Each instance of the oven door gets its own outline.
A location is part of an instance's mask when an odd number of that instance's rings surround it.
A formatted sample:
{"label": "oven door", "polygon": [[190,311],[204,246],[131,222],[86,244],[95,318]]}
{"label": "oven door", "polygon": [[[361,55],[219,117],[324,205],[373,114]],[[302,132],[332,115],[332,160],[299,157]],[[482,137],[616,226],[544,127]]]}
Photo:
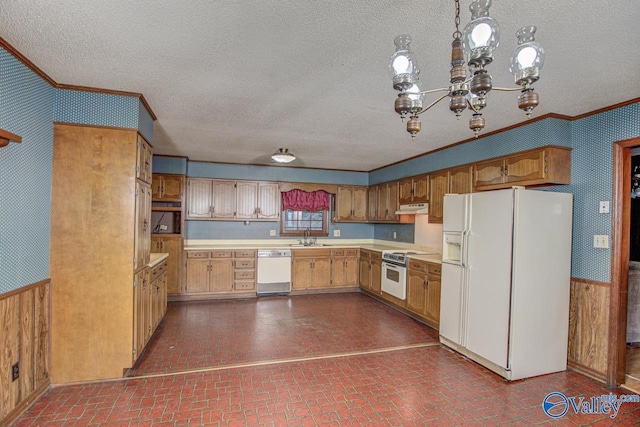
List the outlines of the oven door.
{"label": "oven door", "polygon": [[382,267],[381,290],[386,293],[391,295],[401,300],[406,300],[406,267],[403,265],[399,265],[386,261],[382,261]]}

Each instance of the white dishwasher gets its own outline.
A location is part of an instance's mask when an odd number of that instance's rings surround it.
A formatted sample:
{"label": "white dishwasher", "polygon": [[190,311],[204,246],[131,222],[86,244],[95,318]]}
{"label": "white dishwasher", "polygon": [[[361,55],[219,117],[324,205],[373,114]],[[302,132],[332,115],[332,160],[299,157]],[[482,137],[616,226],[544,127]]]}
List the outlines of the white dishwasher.
{"label": "white dishwasher", "polygon": [[291,250],[287,249],[258,249],[257,276],[257,295],[278,294],[290,293],[291,289]]}

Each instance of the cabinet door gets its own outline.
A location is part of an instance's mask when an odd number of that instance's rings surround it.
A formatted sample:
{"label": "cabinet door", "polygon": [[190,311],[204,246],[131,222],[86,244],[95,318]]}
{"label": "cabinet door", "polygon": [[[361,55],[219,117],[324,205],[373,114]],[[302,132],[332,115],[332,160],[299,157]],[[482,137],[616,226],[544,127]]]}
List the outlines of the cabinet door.
{"label": "cabinet door", "polygon": [[388,183],[387,214],[385,219],[391,221],[398,221],[399,219],[395,213],[398,209],[398,186],[397,182],[392,183]]}
{"label": "cabinet door", "polygon": [[359,259],[356,257],[348,257],[344,259],[345,270],[345,274],[344,285],[347,286],[358,286],[359,280]]}
{"label": "cabinet door", "polygon": [[331,260],[328,256],[327,258],[314,258],[312,268],[312,281],[311,286],[314,288],[326,288],[330,286],[331,282]]}
{"label": "cabinet door", "polygon": [[189,179],[187,187],[187,219],[191,219],[212,218],[212,181],[205,179]]}
{"label": "cabinet door", "polygon": [[364,289],[369,290],[370,286],[370,261],[368,257],[361,257],[359,263],[359,286]]}
{"label": "cabinet door", "polygon": [[294,258],[292,262],[292,289],[308,289],[312,284],[312,260],[306,258],[298,259]]}
{"label": "cabinet door", "polygon": [[505,182],[512,183],[517,183],[522,181],[537,180],[544,180],[546,177],[547,168],[545,168],[544,160],[545,152],[541,150],[518,155],[510,156],[506,158],[505,163],[505,171],[504,169]]}
{"label": "cabinet door", "polygon": [[382,276],[381,259],[371,260],[371,279],[370,290],[377,294],[381,294],[381,274]]}
{"label": "cabinet door", "polygon": [[149,262],[151,248],[150,227],[150,218],[151,190],[149,186],[140,182],[136,182],[136,200],[134,234],[134,270],[141,268]]}
{"label": "cabinet door", "polygon": [[258,188],[258,218],[263,219],[278,220],[280,216],[281,205],[280,200],[280,192],[278,183],[266,183],[260,182]]}
{"label": "cabinet door", "polygon": [[433,325],[438,326],[440,317],[440,307],[441,285],[441,281],[440,276],[429,275],[427,283],[427,291],[425,311],[425,316]]}
{"label": "cabinet door", "polygon": [[345,258],[340,257],[338,258],[333,258],[331,261],[331,285],[334,287],[340,287],[345,286],[346,282],[346,269]]}
{"label": "cabinet door", "polygon": [[425,273],[409,269],[407,273],[407,309],[422,316],[425,314],[427,294],[427,279]]}
{"label": "cabinet door", "polygon": [[429,175],[421,175],[413,178],[413,203],[424,203],[428,202],[429,198]]}
{"label": "cabinet door", "polygon": [[137,137],[136,150],[136,178],[148,183],[152,183],[152,152],[151,148],[139,134]]}
{"label": "cabinet door", "polygon": [[356,221],[360,221],[365,222],[367,219],[367,187],[354,187],[352,190],[352,206],[353,214],[352,219]]}
{"label": "cabinet door", "polygon": [[473,186],[475,190],[481,189],[486,186],[503,183],[504,181],[504,159],[498,159],[496,160],[491,160],[474,164],[473,169]]}
{"label": "cabinet door", "polygon": [[163,175],[155,174],[153,174],[152,183],[152,198],[154,201],[159,200],[162,198]]}
{"label": "cabinet door", "polygon": [[378,186],[378,194],[376,210],[376,219],[382,221],[386,220],[388,212],[389,189],[387,185],[383,184]]}
{"label": "cabinet door", "polygon": [[229,259],[213,259],[210,263],[210,277],[209,292],[231,292],[233,289],[233,260]]}
{"label": "cabinet door", "polygon": [[402,204],[407,204],[412,203],[413,199],[414,189],[414,185],[413,178],[406,178],[399,181],[398,193],[399,203]]}
{"label": "cabinet door", "polygon": [[429,190],[430,188],[429,205],[429,223],[442,223],[444,196],[448,191],[448,179],[447,170],[439,173],[430,175]]}
{"label": "cabinet door", "polygon": [[471,193],[472,184],[471,177],[471,166],[464,166],[464,167],[449,169],[449,187],[448,192],[456,194],[464,194]]}
{"label": "cabinet door", "polygon": [[210,263],[208,259],[187,259],[186,266],[186,293],[204,293],[209,291],[209,283],[210,275],[209,275],[211,267]]}
{"label": "cabinet door", "polygon": [[[180,176],[169,175],[161,176],[161,191],[159,200],[154,195],[154,200],[163,201],[173,201],[178,202],[182,200],[183,191],[184,183],[184,177]],[[155,177],[158,175],[154,175],[154,183],[155,181]]]}
{"label": "cabinet door", "polygon": [[373,186],[368,188],[368,202],[367,217],[368,221],[375,221],[377,217],[378,197],[378,186]]}
{"label": "cabinet door", "polygon": [[133,360],[135,361],[140,355],[144,346],[144,305],[143,288],[146,288],[145,279],[146,270],[140,270],[134,277],[133,320],[134,318],[133,331]]}
{"label": "cabinet door", "polygon": [[235,185],[237,186],[236,199],[237,206],[236,207],[236,218],[241,219],[248,219],[257,218],[258,208],[257,210],[258,190],[258,182],[239,182]]}
{"label": "cabinet door", "polygon": [[167,293],[172,295],[181,293],[181,271],[180,267],[182,264],[182,236],[166,236],[162,238],[162,247],[161,252],[168,253],[166,279]]}
{"label": "cabinet door", "polygon": [[212,211],[211,216],[214,218],[234,218],[236,210],[236,185],[235,181],[224,181],[212,180]]}
{"label": "cabinet door", "polygon": [[353,210],[352,201],[353,197],[352,195],[354,190],[350,187],[338,186],[335,200],[336,218],[337,221],[348,220],[352,218]]}

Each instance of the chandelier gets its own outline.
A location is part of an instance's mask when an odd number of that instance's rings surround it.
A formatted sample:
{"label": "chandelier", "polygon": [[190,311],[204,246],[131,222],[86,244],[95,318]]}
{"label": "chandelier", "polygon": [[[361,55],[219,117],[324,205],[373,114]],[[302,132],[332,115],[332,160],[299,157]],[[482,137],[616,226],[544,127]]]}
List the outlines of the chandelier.
{"label": "chandelier", "polygon": [[[395,102],[395,109],[403,121],[408,115],[407,130],[413,137],[421,130],[420,115],[445,98],[449,97],[449,109],[459,118],[467,106],[473,113],[468,125],[476,137],[485,126],[485,120],[481,113],[487,104],[487,98],[491,90],[502,91],[521,91],[518,100],[518,106],[529,117],[539,102],[538,95],[531,86],[537,80],[544,61],[544,50],[534,39],[536,28],[532,26],[524,27],[516,32],[518,44],[511,58],[510,70],[514,75],[517,88],[492,87],[492,77],[485,68],[493,61],[493,53],[499,43],[498,23],[488,15],[491,0],[474,0],[469,8],[473,16],[461,34],[459,29],[460,21],[460,7],[459,0],[455,0],[455,31],[453,35],[450,76],[450,83],[448,87],[429,90],[423,90],[419,77],[420,71],[415,56],[410,49],[411,37],[407,35],[397,36],[394,41],[396,49],[389,62],[389,70],[393,83],[393,87],[400,92]],[[425,95],[438,92],[446,92],[427,106],[423,106]],[[471,75],[467,77],[465,58]]]}

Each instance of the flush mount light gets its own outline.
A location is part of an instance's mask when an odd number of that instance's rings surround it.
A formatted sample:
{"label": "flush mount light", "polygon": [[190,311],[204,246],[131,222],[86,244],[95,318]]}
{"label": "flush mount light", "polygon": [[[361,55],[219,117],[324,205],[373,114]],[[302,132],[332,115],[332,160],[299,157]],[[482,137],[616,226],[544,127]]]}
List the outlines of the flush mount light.
{"label": "flush mount light", "polygon": [[[518,106],[529,117],[539,102],[538,94],[534,92],[531,85],[539,79],[539,73],[544,61],[544,50],[534,39],[535,27],[531,26],[522,28],[516,32],[518,45],[511,59],[510,70],[515,78],[516,88],[492,87],[492,78],[485,67],[493,61],[493,53],[499,43],[498,23],[488,15],[491,0],[474,0],[470,6],[472,18],[461,33],[459,29],[460,21],[460,0],[455,0],[455,31],[453,35],[450,76],[450,87],[422,91],[419,78],[420,71],[414,54],[410,49],[411,37],[407,35],[399,35],[394,41],[396,49],[389,62],[389,70],[393,83],[393,87],[400,92],[395,102],[395,110],[403,120],[408,116],[407,131],[414,137],[421,129],[420,115],[446,97],[450,97],[449,108],[458,118],[467,107],[473,111],[468,127],[477,135],[486,126],[481,110],[486,106],[488,94],[491,90],[502,91],[521,91],[518,101]],[[423,106],[424,95],[437,92],[447,92],[428,105]],[[464,58],[472,76],[468,78]]]}
{"label": "flush mount light", "polygon": [[289,163],[296,159],[295,155],[294,155],[290,152],[289,152],[287,148],[280,148],[279,150],[274,153],[271,157],[273,160],[279,163]]}

